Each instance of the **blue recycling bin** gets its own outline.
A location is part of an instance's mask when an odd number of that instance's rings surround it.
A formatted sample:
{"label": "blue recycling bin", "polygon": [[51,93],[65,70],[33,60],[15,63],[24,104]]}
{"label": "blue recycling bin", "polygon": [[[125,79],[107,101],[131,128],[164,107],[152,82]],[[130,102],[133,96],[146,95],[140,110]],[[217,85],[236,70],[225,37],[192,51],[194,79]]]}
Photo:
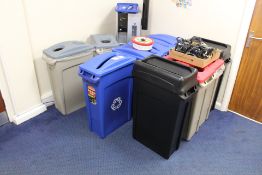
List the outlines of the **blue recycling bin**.
{"label": "blue recycling bin", "polygon": [[124,55],[130,56],[136,58],[137,60],[141,60],[152,55],[152,53],[147,51],[138,50],[133,48],[130,44],[126,44],[121,46],[120,46],[112,49],[114,53],[115,52],[120,53]]}
{"label": "blue recycling bin", "polygon": [[89,124],[89,127],[92,132],[94,132],[102,138],[104,138],[125,123],[131,119],[132,90],[133,86],[132,73],[133,68],[133,64],[136,59],[132,57],[115,52],[110,52],[94,57],[88,61],[83,64],[79,65],[79,74],[82,78],[85,97],[87,108]]}
{"label": "blue recycling bin", "polygon": [[154,40],[153,48],[150,50],[151,53],[158,56],[162,57],[167,55],[169,52],[170,48],[163,45],[162,45]]}
{"label": "blue recycling bin", "polygon": [[157,43],[169,48],[170,49],[174,48],[176,46],[177,42],[177,38],[173,36],[165,34],[152,34],[148,36],[148,37],[153,39],[155,43]]}
{"label": "blue recycling bin", "polygon": [[[163,45],[157,42],[156,43],[154,39],[154,43],[151,50],[147,51],[140,51],[143,52],[147,52],[147,54],[154,55],[156,55],[162,57],[168,54],[168,53],[170,49],[170,48]],[[128,44],[121,46],[124,47],[128,48],[138,51],[137,49],[133,48],[132,43],[133,42],[128,42]]]}
{"label": "blue recycling bin", "polygon": [[140,60],[148,57],[152,55],[156,55],[161,57],[166,56],[169,52],[169,50],[175,47],[177,43],[177,41],[176,37],[170,35],[164,34],[153,34],[148,36],[154,40],[154,43],[152,49],[148,51],[136,50],[138,49],[133,48],[132,43],[130,42],[121,46],[114,48],[113,51],[116,52],[133,56]]}
{"label": "blue recycling bin", "polygon": [[152,55],[156,55],[162,57],[168,54],[170,49],[169,48],[164,46],[157,43],[154,43],[153,47],[152,49],[148,51],[138,50],[134,48],[133,47],[131,42],[129,42],[129,43],[112,49],[112,51],[120,53],[127,55],[132,56],[138,59],[138,60],[142,60]]}

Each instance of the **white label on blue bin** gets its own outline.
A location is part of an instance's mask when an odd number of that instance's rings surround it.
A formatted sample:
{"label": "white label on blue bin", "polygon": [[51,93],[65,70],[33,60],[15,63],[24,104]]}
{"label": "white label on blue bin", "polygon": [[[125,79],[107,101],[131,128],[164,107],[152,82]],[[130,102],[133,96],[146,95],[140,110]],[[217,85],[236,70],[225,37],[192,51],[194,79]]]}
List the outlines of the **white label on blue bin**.
{"label": "white label on blue bin", "polygon": [[119,60],[124,58],[124,56],[116,56],[111,59],[113,60]]}
{"label": "white label on blue bin", "polygon": [[114,99],[112,104],[111,107],[112,110],[115,111],[120,108],[122,104],[122,100],[121,97],[118,97]]}

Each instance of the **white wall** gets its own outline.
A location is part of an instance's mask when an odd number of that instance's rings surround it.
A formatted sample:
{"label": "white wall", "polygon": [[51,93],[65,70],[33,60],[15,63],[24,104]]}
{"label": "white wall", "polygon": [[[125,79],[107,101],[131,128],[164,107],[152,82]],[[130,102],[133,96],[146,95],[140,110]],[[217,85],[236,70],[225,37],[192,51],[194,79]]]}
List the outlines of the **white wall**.
{"label": "white wall", "polygon": [[41,58],[43,49],[44,49],[56,43],[68,40],[78,40],[85,41],[90,34],[104,34],[108,33],[115,34],[115,20],[116,18],[114,9],[116,3],[120,0],[94,0],[96,1],[87,0],[23,0],[24,4],[30,35],[32,45],[33,53],[38,80],[42,97],[47,97],[51,90],[48,76],[46,66]]}
{"label": "white wall", "polygon": [[[0,34],[0,57],[1,67],[0,65],[1,83],[2,85],[0,87],[4,91],[3,97],[6,98],[8,97],[7,102],[7,111],[10,118],[14,120],[14,122],[19,123],[31,117],[32,115],[44,110],[46,109],[41,103],[39,91],[34,67],[32,54],[30,44],[28,37],[28,33],[26,25],[24,18],[24,14],[23,7],[21,1],[15,0],[0,0],[0,19],[1,23]],[[24,114],[33,109],[29,115],[25,116]],[[39,109],[38,112],[34,109]]]}
{"label": "white wall", "polygon": [[184,37],[186,38],[191,37],[195,35],[204,37],[212,39],[231,44],[234,49],[240,28],[244,8],[247,1],[248,0],[192,0],[193,6],[187,9],[181,8],[177,8],[173,0],[166,0],[162,1],[156,0],[151,2],[150,15],[150,27],[152,33],[166,33]]}
{"label": "white wall", "polygon": [[[0,85],[0,89],[4,87],[10,96],[10,106],[13,106],[13,114],[17,116],[21,115],[35,106],[41,105],[40,96],[47,97],[51,94],[51,89],[45,63],[41,60],[42,54],[42,50],[53,44],[67,40],[80,40],[85,41],[90,34],[101,33],[115,33],[115,16],[114,7],[117,2],[138,2],[135,0],[130,1],[126,0],[98,0],[94,1],[88,0],[18,0],[0,0],[0,17],[1,21],[0,36],[0,57],[1,61],[0,72],[0,82],[6,81],[5,86]],[[173,0],[151,0],[150,13],[150,25],[151,33],[165,33],[185,37],[189,37],[196,35],[227,43],[232,45],[232,57],[234,60],[234,52],[242,18],[243,11],[247,0],[233,0],[229,1],[223,0],[201,0],[197,1],[193,0],[193,5],[190,9],[177,8]],[[143,0],[137,0],[140,4]]]}
{"label": "white wall", "polygon": [[[23,0],[32,48],[41,96],[46,97],[50,95],[51,89],[45,63],[41,60],[42,54],[42,50],[55,43],[67,40],[80,40],[85,41],[90,34],[101,33],[115,33],[115,16],[114,7],[117,2],[121,2],[121,0],[98,0],[94,1],[78,0],[58,0],[54,1],[50,0]],[[195,35],[200,36],[230,44],[232,47],[232,58],[234,58],[235,47],[240,28],[244,8],[247,0],[234,0],[230,1],[222,0],[207,0],[193,1],[193,6],[187,9],[181,8],[177,8],[173,0],[151,0],[150,9],[150,22],[149,27],[151,33],[165,33],[188,38]],[[141,6],[142,0],[134,1],[123,0],[122,2],[138,2]],[[221,93],[219,99],[220,103],[222,101],[223,93]],[[222,90],[227,85],[225,80]]]}
{"label": "white wall", "polygon": [[88,0],[33,0],[0,0],[0,17],[1,21],[0,36],[0,89],[3,93],[3,95],[7,108],[8,115],[11,120],[18,124],[32,117],[45,110],[45,106],[41,103],[41,99],[50,97],[52,93],[48,76],[46,65],[42,60],[42,50],[56,43],[68,40],[80,40],[85,41],[90,34],[115,33],[115,14],[114,9],[117,2],[136,2],[136,0],[98,0],[94,1]]}
{"label": "white wall", "polygon": [[[248,0],[192,0],[193,6],[187,9],[181,8],[177,8],[175,4],[175,0],[151,0],[150,15],[150,33],[165,33],[186,38],[189,38],[193,36],[199,36],[207,38],[229,44],[232,46],[232,59],[234,59],[235,48],[239,33],[241,23],[243,16],[245,6]],[[221,103],[222,101],[227,81],[224,81],[222,85],[222,91],[219,95],[218,102]],[[227,71],[225,76],[227,77],[230,71]]]}

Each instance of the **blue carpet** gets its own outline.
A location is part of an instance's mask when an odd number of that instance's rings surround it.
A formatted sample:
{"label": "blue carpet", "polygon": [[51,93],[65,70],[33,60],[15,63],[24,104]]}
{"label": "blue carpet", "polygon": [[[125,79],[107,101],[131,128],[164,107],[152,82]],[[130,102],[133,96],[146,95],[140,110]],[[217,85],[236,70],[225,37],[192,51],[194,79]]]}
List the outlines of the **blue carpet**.
{"label": "blue carpet", "polygon": [[169,160],[164,159],[139,143],[132,139],[132,121],[122,127],[105,139],[102,140],[88,130],[85,116],[86,112],[83,108],[67,117],[62,117],[60,113],[52,106],[48,111],[29,121],[17,126],[8,123],[0,128],[0,175],[7,175],[17,174],[26,175],[76,175],[80,174],[87,175],[106,174],[119,175],[132,174],[137,175],[141,174],[150,175],[262,175],[262,125],[253,122],[240,117],[232,113],[215,111],[211,112],[210,117],[205,124],[190,142],[182,142],[179,150],[173,154]]}

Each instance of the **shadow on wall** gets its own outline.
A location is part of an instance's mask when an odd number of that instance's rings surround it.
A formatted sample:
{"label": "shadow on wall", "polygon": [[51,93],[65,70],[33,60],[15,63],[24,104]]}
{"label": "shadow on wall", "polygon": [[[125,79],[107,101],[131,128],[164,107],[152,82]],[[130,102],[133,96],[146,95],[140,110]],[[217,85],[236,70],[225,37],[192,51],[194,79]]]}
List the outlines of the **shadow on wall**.
{"label": "shadow on wall", "polygon": [[[46,94],[51,92],[51,87],[50,80],[48,75],[47,66],[46,62],[41,57],[39,58],[35,58],[34,61],[34,65],[36,72],[38,84],[41,97],[42,100],[42,98],[46,98],[49,96]],[[47,91],[47,89],[50,89],[50,91],[48,93]]]}
{"label": "shadow on wall", "polygon": [[[115,33],[116,27],[115,28],[116,24],[116,16],[115,7],[113,7],[109,13],[108,13],[106,18],[103,19],[100,26],[99,25],[100,32],[99,30],[99,34],[115,34],[116,32]],[[110,26],[112,27],[107,27]],[[112,22],[113,20],[113,24]]]}
{"label": "shadow on wall", "polygon": [[102,19],[98,19],[102,21],[101,22],[99,26],[99,30],[95,33],[91,33],[87,35],[86,42],[90,43],[91,41],[90,35],[95,34],[104,34],[115,35],[116,33],[116,16],[115,7],[113,7],[106,16],[106,18]]}

